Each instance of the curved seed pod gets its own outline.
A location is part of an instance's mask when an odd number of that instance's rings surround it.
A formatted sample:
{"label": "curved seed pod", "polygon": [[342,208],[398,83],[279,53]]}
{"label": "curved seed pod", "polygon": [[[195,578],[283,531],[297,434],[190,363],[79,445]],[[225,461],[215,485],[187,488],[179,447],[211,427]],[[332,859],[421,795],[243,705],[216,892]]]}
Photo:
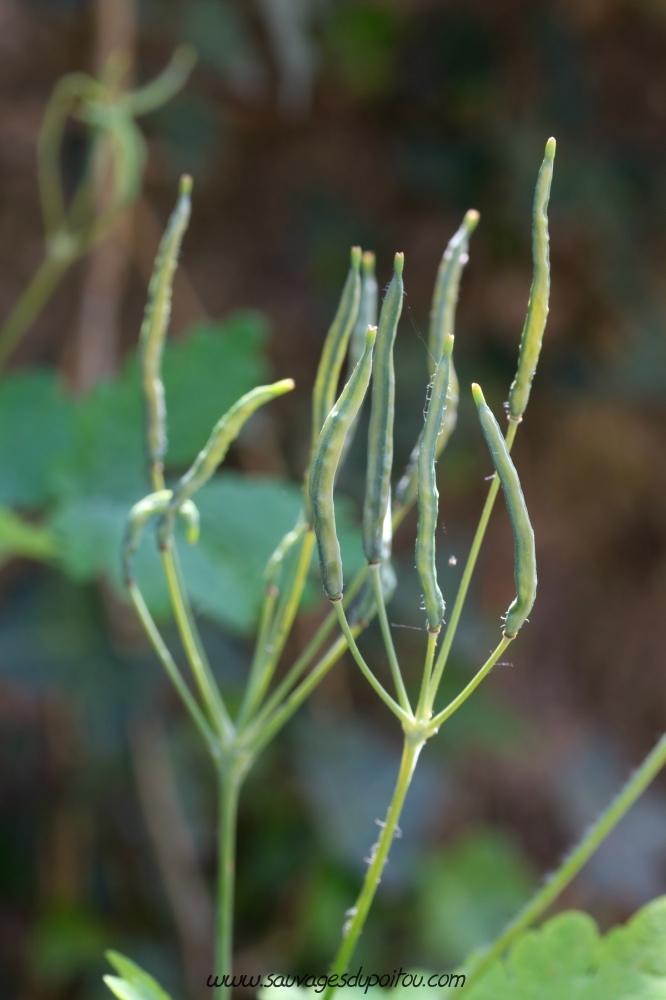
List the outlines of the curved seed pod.
{"label": "curved seed pod", "polygon": [[[361,265],[361,294],[357,320],[350,338],[347,363],[347,379],[349,379],[365,348],[367,326],[377,326],[378,300],[378,289],[375,273],[375,254],[367,250],[362,256]],[[344,462],[355,435],[360,415],[359,411],[347,434],[341,457],[340,464]]]}
{"label": "curved seed pod", "polygon": [[467,251],[470,237],[477,225],[480,217],[477,210],[469,210],[465,215],[460,227],[449,242],[440,264],[435,286],[431,311],[428,342],[430,371],[431,376],[441,357],[445,338],[449,334],[454,335],[455,317],[462,271],[468,259]]}
{"label": "curved seed pod", "polygon": [[239,434],[244,424],[258,408],[293,389],[295,384],[292,379],[284,379],[271,385],[258,387],[252,390],[239,399],[216,424],[204,448],[200,452],[191,467],[182,477],[174,489],[173,498],[169,506],[170,511],[180,507],[184,501],[198,491],[213,475],[225,456],[230,445]]}
{"label": "curved seed pod", "polygon": [[398,252],[395,256],[393,277],[382,306],[374,352],[372,386],[372,404],[368,436],[368,450],[365,499],[363,515],[363,544],[366,557],[371,563],[380,561],[382,550],[382,533],[390,492],[390,485],[393,457],[393,434],[395,399],[395,379],[393,355],[393,347],[403,302],[403,287],[402,274],[404,263],[404,255]]}
{"label": "curved seed pod", "polygon": [[519,420],[527,406],[532,382],[537,366],[549,309],[550,275],[549,240],[547,211],[552,179],[556,140],[551,137],[546,145],[544,157],[537,180],[533,211],[533,277],[524,327],[522,332],[517,372],[509,394],[510,419]]}
{"label": "curved seed pod", "polygon": [[341,600],[343,588],[343,573],[340,549],[336,531],[333,492],[335,477],[346,434],[362,403],[369,383],[372,367],[372,355],[377,329],[373,327],[367,327],[365,350],[352,375],[326,420],[317,441],[312,461],[309,479],[309,495],[318,547],[321,576],[324,588],[331,601]]}
{"label": "curved seed pod", "polygon": [[159,108],[177,94],[183,87],[187,81],[197,60],[196,50],[192,46],[186,44],[176,47],[170,62],[164,70],[152,81],[123,98],[122,103],[123,110],[135,117],[147,114]]}
{"label": "curved seed pod", "polygon": [[437,440],[447,402],[450,374],[450,362],[454,339],[450,334],[444,340],[442,355],[434,374],[430,392],[418,460],[418,522],[416,546],[416,565],[423,592],[429,630],[433,632],[440,630],[445,608],[444,601],[438,585],[435,559],[436,553],[436,531],[438,511],[438,492],[436,482],[436,454]]}
{"label": "curved seed pod", "polygon": [[297,543],[308,528],[308,524],[302,513],[294,528],[285,534],[270,557],[266,566],[264,573],[264,579],[268,587],[274,586],[281,569],[287,556],[291,550]]}
{"label": "curved seed pod", "polygon": [[312,444],[313,450],[325,421],[335,402],[339,380],[350,337],[358,314],[361,290],[361,281],[359,271],[361,259],[361,247],[353,247],[351,251],[351,264],[334,321],[329,329],[324,345],[313,391],[313,415]]}
{"label": "curved seed pod", "polygon": [[[435,455],[438,459],[447,444],[456,426],[459,400],[459,382],[452,359],[450,365],[449,388],[448,397],[436,446]],[[421,434],[412,452],[408,463],[395,491],[396,506],[410,505],[416,500],[418,483],[418,459],[422,435]]]}
{"label": "curved seed pod", "polygon": [[504,437],[492,412],[486,404],[480,385],[472,384],[472,390],[484,436],[491,454],[492,460],[503,490],[514,536],[514,575],[517,595],[507,612],[504,631],[506,636],[513,637],[524,623],[533,606],[536,594],[537,576],[534,535],[517,472],[508,452]]}
{"label": "curved seed pod", "polygon": [[[133,560],[140,543],[143,531],[147,523],[153,516],[161,514],[166,510],[172,497],[172,490],[160,490],[144,498],[133,506],[127,518],[122,555],[125,581],[128,586],[133,580]],[[196,544],[199,536],[199,512],[193,502],[188,499],[179,511],[186,523],[186,536],[189,544]]]}
{"label": "curved seed pod", "polygon": [[148,290],[148,298],[140,336],[140,347],[143,391],[146,417],[147,450],[151,466],[161,465],[167,449],[166,418],[163,383],[161,377],[161,358],[171,310],[172,285],[181,243],[190,218],[192,179],[185,174],[180,181],[179,198],[160,244]]}

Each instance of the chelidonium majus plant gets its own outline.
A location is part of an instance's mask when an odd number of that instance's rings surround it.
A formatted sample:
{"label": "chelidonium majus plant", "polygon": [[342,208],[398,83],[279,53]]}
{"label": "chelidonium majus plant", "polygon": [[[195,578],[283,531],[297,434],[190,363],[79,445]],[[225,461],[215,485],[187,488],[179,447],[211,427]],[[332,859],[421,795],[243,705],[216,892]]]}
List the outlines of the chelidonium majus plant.
{"label": "chelidonium majus plant", "polygon": [[[305,473],[303,510],[292,530],[281,541],[266,566],[264,598],[254,652],[239,710],[233,718],[216,682],[192,614],[178,561],[174,526],[183,520],[188,541],[196,544],[198,532],[197,492],[212,476],[253,411],[294,388],[290,379],[251,390],[221,417],[191,468],[173,485],[166,486],[163,465],[167,449],[167,418],[161,374],[161,359],[169,321],[172,282],[190,213],[191,180],[185,177],[157,257],[140,338],[147,455],[152,492],[133,507],[128,519],[124,556],[127,589],[147,635],[209,751],[218,774],[219,812],[215,987],[219,996],[227,996],[231,971],[237,805],[243,782],[255,760],[347,649],[365,678],[401,725],[404,749],[395,788],[357,900],[341,918],[341,943],[330,968],[331,977],[340,976],[349,965],[382,877],[417,761],[425,745],[483,681],[525,624],[536,597],[537,578],[534,536],[511,449],[527,406],[547,320],[550,283],[548,208],[556,141],[549,139],[538,177],[533,210],[533,278],[515,378],[510,387],[505,434],[485,401],[480,385],[472,385],[473,401],[495,471],[452,608],[447,615],[435,568],[438,504],[436,465],[455,427],[459,393],[454,363],[454,325],[459,286],[478,212],[468,211],[442,257],[435,285],[428,340],[429,381],[425,390],[424,424],[407,467],[396,488],[392,489],[395,380],[393,348],[402,308],[404,255],[395,254],[393,275],[379,313],[374,254],[355,248],[336,315],[326,338],[313,390],[310,464]],[[497,646],[466,686],[448,705],[437,707],[437,696],[483,538],[500,486],[504,496],[514,538],[515,597],[506,613]],[[391,537],[415,502],[418,506],[416,565],[423,595],[426,643],[418,698],[410,700],[394,646],[386,610],[396,583],[391,561]],[[565,887],[666,761],[666,740],[662,740],[577,848],[489,950],[467,963],[467,990]],[[336,528],[334,498],[336,476],[358,426],[359,411],[369,394],[370,410],[362,533],[366,564],[347,587]],[[134,555],[149,521],[156,520],[157,538],[174,616],[191,675],[187,679],[177,665],[147,607],[134,575]],[[276,682],[277,670],[301,601],[316,545],[323,587],[332,608],[305,649]],[[386,650],[393,691],[388,690],[359,651],[356,638],[376,615]],[[111,990],[125,1000],[130,977],[146,975],[115,952],[108,957],[122,978],[106,977]],[[345,368],[345,385],[337,392]]]}

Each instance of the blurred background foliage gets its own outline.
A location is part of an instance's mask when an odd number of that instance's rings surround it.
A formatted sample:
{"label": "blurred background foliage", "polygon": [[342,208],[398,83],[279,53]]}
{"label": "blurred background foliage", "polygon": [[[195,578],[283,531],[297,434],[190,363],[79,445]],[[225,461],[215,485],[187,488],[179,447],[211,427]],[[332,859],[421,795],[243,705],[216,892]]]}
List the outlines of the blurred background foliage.
{"label": "blurred background foliage", "polygon": [[[100,996],[101,949],[112,944],[132,955],[182,996],[206,995],[214,856],[212,774],[121,593],[117,548],[127,508],[145,491],[135,348],[152,260],[182,169],[194,173],[194,210],[182,257],[165,371],[170,419],[169,472],[181,471],[231,400],[267,377],[296,377],[297,391],[256,416],[201,499],[201,546],[182,552],[197,614],[230,701],[247,667],[265,557],[296,514],[309,437],[309,392],[353,242],[377,250],[380,285],[388,282],[393,251],[404,250],[407,297],[397,344],[396,470],[403,466],[420,426],[426,378],[424,334],[438,259],[467,207],[482,212],[461,291],[456,350],[463,389],[458,431],[440,465],[441,578],[450,603],[478,514],[489,466],[464,386],[476,377],[498,413],[513,372],[530,279],[530,208],[535,177],[547,136],[559,139],[551,215],[553,303],[539,375],[516,453],[537,535],[540,589],[531,623],[511,657],[428,747],[409,798],[404,827],[357,958],[380,971],[416,963],[442,969],[495,932],[603,805],[665,726],[666,554],[666,183],[666,12],[654,0],[76,0],[0,0],[0,313],[5,317],[40,260],[42,237],[35,168],[37,133],[48,95],[63,72],[98,69],[118,44],[132,54],[135,83],[153,79],[180,41],[196,46],[200,62],[183,92],[142,122],[148,150],[144,191],[113,236],[72,269],[18,347],[0,390],[0,998],[92,998]],[[331,956],[392,787],[399,751],[394,728],[349,661],[335,669],[250,776],[241,809],[237,966],[243,971],[322,970]],[[560,902],[588,908],[605,927],[666,889],[666,787],[656,783]],[[489,648],[512,589],[511,539],[505,514],[497,508],[446,684],[454,693]],[[395,540],[401,583],[389,611],[407,672],[423,647],[411,519]],[[358,559],[356,521],[364,484],[364,441],[359,432],[340,483],[347,565]],[[74,123],[65,134],[63,167],[70,190],[81,174],[88,143]],[[287,655],[306,643],[324,611],[316,578]],[[157,614],[167,609],[151,545],[141,553],[142,579]],[[383,654],[372,628],[362,644],[381,671]]]}

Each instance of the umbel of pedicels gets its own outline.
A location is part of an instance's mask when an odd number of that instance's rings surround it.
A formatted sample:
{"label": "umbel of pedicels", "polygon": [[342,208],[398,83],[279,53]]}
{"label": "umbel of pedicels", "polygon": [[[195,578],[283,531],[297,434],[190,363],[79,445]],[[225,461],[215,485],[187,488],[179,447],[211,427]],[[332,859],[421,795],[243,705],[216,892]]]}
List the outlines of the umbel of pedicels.
{"label": "umbel of pedicels", "polygon": [[[536,580],[533,535],[509,450],[527,402],[546,320],[549,282],[547,207],[555,145],[551,139],[539,174],[533,216],[534,274],[516,378],[511,388],[508,432],[504,439],[478,388],[475,392],[482,426],[496,471],[448,624],[442,637],[444,605],[436,574],[435,541],[438,507],[435,465],[455,426],[459,390],[453,360],[455,308],[470,237],[480,219],[470,210],[446,250],[437,275],[428,340],[431,382],[426,395],[425,423],[404,474],[391,495],[395,385],[393,347],[403,301],[403,254],[395,254],[393,276],[379,314],[373,255],[355,247],[339,307],[326,339],[314,387],[311,459],[305,475],[304,508],[293,529],[284,536],[266,566],[266,587],[254,654],[238,712],[231,713],[201,641],[179,565],[175,534],[177,519],[184,520],[188,541],[195,544],[200,526],[194,496],[213,475],[242,426],[256,408],[294,388],[290,379],[251,390],[220,419],[189,470],[170,486],[164,481],[168,422],[160,367],[170,314],[173,277],[190,212],[190,178],[182,179],[179,199],[162,240],[150,286],[140,343],[147,462],[152,491],[129,513],[124,551],[125,576],[130,598],[156,652],[207,747],[217,772],[219,791],[219,847],[215,929],[217,998],[229,996],[224,977],[231,973],[237,804],[246,776],[260,754],[348,648],[370,684],[401,723],[404,734],[403,756],[395,790],[358,899],[350,913],[332,971],[345,970],[368,914],[386,860],[416,763],[423,745],[478,686],[523,624],[534,599]],[[504,489],[515,537],[516,599],[510,607],[500,644],[466,687],[448,706],[435,711],[435,700],[483,535],[500,483]],[[426,613],[427,645],[418,699],[410,698],[393,645],[385,606],[396,583],[390,561],[392,534],[418,496],[419,513],[416,554]],[[359,411],[371,385],[368,455],[362,535],[367,564],[345,590],[333,501],[335,476],[358,425]],[[134,572],[134,556],[150,520],[157,519],[157,540],[174,616],[189,671],[189,678],[176,662],[149,611]],[[333,608],[304,650],[276,681],[276,672],[300,604],[316,538],[323,585]],[[355,639],[377,614],[396,692],[394,698],[366,664]],[[338,622],[342,634],[323,649]],[[338,396],[338,385],[346,364],[346,384]]]}

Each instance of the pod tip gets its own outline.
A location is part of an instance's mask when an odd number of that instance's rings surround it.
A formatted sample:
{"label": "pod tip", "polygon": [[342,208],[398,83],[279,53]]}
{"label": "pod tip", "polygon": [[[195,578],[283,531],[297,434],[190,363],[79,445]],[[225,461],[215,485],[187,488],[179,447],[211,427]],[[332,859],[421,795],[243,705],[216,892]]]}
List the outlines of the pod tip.
{"label": "pod tip", "polygon": [[357,270],[360,266],[362,255],[362,250],[360,246],[354,246],[351,250],[351,266]]}
{"label": "pod tip", "polygon": [[295,387],[295,381],[291,378],[287,378],[276,384],[285,392],[293,390]]}
{"label": "pod tip", "polygon": [[375,253],[371,251],[364,251],[362,255],[362,266],[364,273],[369,274],[374,271],[375,263]]}
{"label": "pod tip", "polygon": [[450,333],[446,335],[443,346],[443,353],[450,357],[452,353],[455,339],[453,334]]}
{"label": "pod tip", "polygon": [[556,141],[554,137],[551,137],[547,142],[545,152],[546,157],[551,159],[554,157],[556,149]]}
{"label": "pod tip", "polygon": [[481,387],[476,383],[472,383],[472,392],[474,400],[477,405],[485,404],[485,399]]}
{"label": "pod tip", "polygon": [[480,217],[480,213],[475,209],[471,209],[466,212],[464,219],[464,224],[470,233],[476,227],[479,221]]}
{"label": "pod tip", "polygon": [[404,264],[404,252],[399,252],[395,254],[394,261],[394,270],[398,275],[402,275]]}
{"label": "pod tip", "polygon": [[377,326],[368,325],[366,333],[366,348],[372,347],[375,341],[377,333]]}
{"label": "pod tip", "polygon": [[179,188],[179,197],[186,197],[190,195],[192,190],[193,182],[192,176],[188,174],[183,174],[180,179]]}

